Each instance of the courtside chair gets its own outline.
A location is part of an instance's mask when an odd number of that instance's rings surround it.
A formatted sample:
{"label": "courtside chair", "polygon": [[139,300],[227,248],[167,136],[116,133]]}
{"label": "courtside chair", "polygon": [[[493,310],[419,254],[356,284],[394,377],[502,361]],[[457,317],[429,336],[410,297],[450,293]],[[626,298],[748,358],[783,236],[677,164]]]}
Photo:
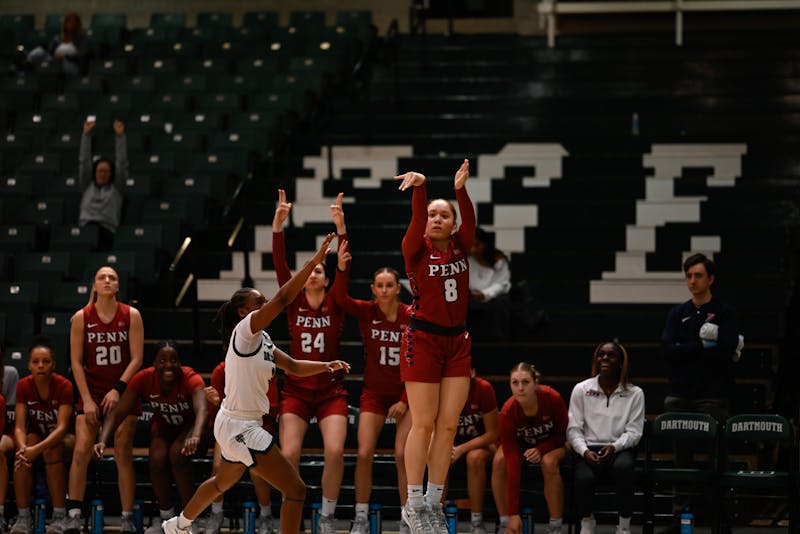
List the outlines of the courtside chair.
{"label": "courtside chair", "polygon": [[[798,485],[798,452],[796,435],[792,423],[783,416],[772,414],[751,414],[735,415],[726,421],[722,444],[720,487],[723,504],[720,509],[724,527],[729,527],[727,521],[741,516],[748,519],[756,519],[760,512],[765,512],[764,503],[786,503],[789,513],[789,532],[797,532]],[[743,465],[737,462],[739,454],[751,458]],[[755,502],[761,502],[763,507],[755,506]]]}
{"label": "courtside chair", "polygon": [[[718,509],[717,489],[718,479],[718,423],[712,416],[702,413],[668,412],[658,416],[651,422],[649,435],[645,441],[645,504],[643,533],[652,534],[655,522],[653,506],[654,496],[657,490],[671,492],[677,485],[693,494],[712,496],[714,504],[713,509]],[[656,460],[656,453],[667,451],[667,455],[673,455],[676,449],[691,451],[689,465],[676,465],[674,461],[666,460]],[[714,517],[713,524],[714,531],[718,531],[718,521]]]}

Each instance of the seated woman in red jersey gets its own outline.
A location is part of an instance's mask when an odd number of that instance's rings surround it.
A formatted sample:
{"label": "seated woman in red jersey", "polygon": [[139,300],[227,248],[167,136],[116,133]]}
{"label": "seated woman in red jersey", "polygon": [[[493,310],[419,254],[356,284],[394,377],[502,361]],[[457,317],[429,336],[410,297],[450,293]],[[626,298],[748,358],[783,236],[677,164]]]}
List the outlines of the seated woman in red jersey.
{"label": "seated woman in red jersey", "polygon": [[348,294],[351,255],[348,249],[349,242],[343,241],[339,245],[338,269],[335,299],[344,311],[357,318],[364,348],[365,366],[363,386],[359,404],[360,410],[358,426],[358,454],[355,472],[356,510],[350,534],[369,534],[368,512],[372,486],[372,468],[378,438],[388,416],[396,420],[395,456],[401,505],[406,502],[406,486],[404,456],[405,443],[410,427],[410,416],[407,412],[408,406],[400,376],[400,352],[402,333],[408,325],[409,306],[399,301],[400,286],[398,272],[389,267],[382,267],[375,271],[370,286],[374,299],[369,301],[351,298]]}
{"label": "seated woman in red jersey", "polygon": [[497,450],[499,416],[497,400],[493,386],[486,380],[476,376],[473,368],[468,398],[460,415],[452,452],[452,465],[463,459],[467,467],[467,484],[471,513],[471,534],[487,534],[483,521],[483,506],[486,487],[486,466],[492,459]]}
{"label": "seated woman in red jersey", "polygon": [[[271,495],[272,487],[269,482],[251,472],[250,476],[259,506],[260,512],[256,520],[255,529],[256,534],[271,534],[274,529],[274,520],[271,509]],[[213,430],[213,419],[224,397],[225,373],[225,361],[221,361],[213,370],[211,376],[211,386],[206,388],[206,396],[209,403],[212,407],[213,414],[209,418]],[[273,435],[277,435],[277,422],[280,411],[280,404],[277,383],[273,380],[267,393],[269,401],[270,411],[262,416],[262,428]],[[219,534],[224,519],[223,502],[224,495],[221,494],[218,499],[212,502],[210,516],[206,519],[204,527],[204,534]],[[221,447],[218,442],[214,445],[212,475],[216,474],[222,461]],[[229,343],[231,332],[223,333],[223,347]]]}
{"label": "seated woman in red jersey", "polygon": [[520,534],[522,525],[520,514],[520,485],[523,460],[540,465],[544,484],[544,494],[550,517],[548,534],[560,534],[562,527],[564,502],[564,487],[559,468],[566,456],[566,431],[568,423],[568,415],[565,403],[560,394],[548,386],[539,384],[539,374],[531,363],[521,362],[512,368],[510,378],[512,397],[505,402],[500,415],[500,439],[501,445],[494,457],[492,476],[492,489],[501,524],[500,531],[509,534]]}
{"label": "seated woman in red jersey", "polygon": [[[194,475],[190,460],[194,455],[205,455],[211,437],[204,434],[208,412],[203,379],[190,367],[182,366],[174,341],[162,341],[158,344],[153,366],[137,372],[128,385],[119,403],[109,416],[94,450],[97,457],[102,457],[106,443],[118,423],[130,415],[141,402],[149,402],[153,410],[148,464],[150,477],[159,507],[161,520],[166,520],[175,514],[171,485],[174,478],[183,506],[191,497],[194,490]],[[157,519],[146,532],[150,534],[161,533],[161,521]]]}
{"label": "seated woman in red jersey", "polygon": [[[292,465],[299,469],[303,441],[311,419],[316,416],[323,440],[324,462],[321,478],[322,500],[318,524],[319,534],[335,534],[334,514],[344,472],[344,447],[347,431],[348,401],[341,373],[331,377],[323,374],[303,377],[287,374],[282,391],[280,444],[284,455]],[[325,362],[337,360],[344,319],[344,313],[335,301],[334,290],[326,291],[330,282],[323,260],[315,266],[306,280],[302,291],[286,309],[291,339],[291,354],[293,358]],[[286,254],[283,226],[289,215],[292,204],[286,201],[285,191],[279,189],[279,202],[273,218],[273,261],[279,285],[287,283],[291,276]],[[343,195],[339,194],[335,204],[330,206],[339,241],[346,239],[342,201]],[[337,277],[334,281],[334,287],[341,282]]]}
{"label": "seated woman in red jersey", "polygon": [[[4,532],[7,528],[4,505],[9,484],[8,461],[9,456],[14,450],[13,430],[15,425],[9,423],[7,409],[15,402],[16,394],[16,386],[18,382],[18,373],[15,367],[5,366],[4,373],[0,373],[0,499],[0,532]],[[0,342],[0,362],[5,362],[5,349],[1,339]],[[13,390],[10,377],[16,377],[13,381]]]}
{"label": "seated woman in red jersey", "polygon": [[74,444],[74,437],[71,433],[73,408],[73,386],[69,380],[55,372],[55,361],[52,347],[46,338],[36,338],[29,350],[29,368],[32,374],[20,380],[17,386],[17,402],[15,406],[15,419],[14,436],[17,449],[14,472],[14,488],[19,515],[10,532],[20,534],[33,533],[33,525],[30,507],[33,484],[33,464],[39,457],[44,460],[47,483],[53,506],[53,519],[47,533],[62,533],[66,514],[67,472],[65,462]]}

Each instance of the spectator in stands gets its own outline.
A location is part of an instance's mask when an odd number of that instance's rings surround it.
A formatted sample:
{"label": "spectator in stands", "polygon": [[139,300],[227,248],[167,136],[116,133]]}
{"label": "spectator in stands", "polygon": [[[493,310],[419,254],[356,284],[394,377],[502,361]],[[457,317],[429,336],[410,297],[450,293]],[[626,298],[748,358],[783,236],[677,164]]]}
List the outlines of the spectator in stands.
{"label": "spectator in stands", "polygon": [[[698,412],[707,413],[723,424],[729,416],[729,401],[733,383],[733,363],[737,356],[739,336],[735,309],[729,304],[712,296],[711,288],[715,280],[716,268],[715,263],[703,254],[693,254],[684,260],[683,269],[691,298],[685,302],[672,308],[668,314],[661,338],[661,348],[667,364],[668,374],[668,393],[664,401],[664,411],[669,412]],[[681,511],[687,503],[684,496],[678,496],[673,502],[673,524],[668,530],[676,533],[680,529],[679,516]],[[676,465],[687,465],[690,461],[690,451],[678,449],[676,453]]]}
{"label": "spectator in stands", "polygon": [[148,462],[149,473],[161,516],[144,532],[148,534],[158,534],[162,532],[161,523],[175,515],[172,492],[172,482],[176,485],[182,505],[187,503],[194,491],[194,473],[190,458],[205,456],[212,437],[206,433],[208,412],[203,378],[190,367],[182,365],[174,340],[162,340],[157,345],[153,366],[138,371],[131,380],[117,405],[106,418],[98,443],[94,445],[95,456],[102,458],[106,444],[119,423],[134,413],[142,403],[149,403],[154,411],[151,422]]}
{"label": "spectator in stands", "polygon": [[[271,508],[271,493],[272,487],[267,481],[250,471],[250,476],[260,509],[255,526],[256,534],[271,534],[274,529],[274,521]],[[224,397],[225,371],[225,361],[221,361],[214,369],[211,376],[211,386],[205,388],[207,398],[215,415]],[[262,416],[262,428],[272,435],[277,435],[277,424],[280,408],[277,381],[273,378],[270,383],[267,395],[269,401],[270,411]],[[223,495],[221,495],[211,503],[211,514],[205,521],[204,534],[219,534],[224,519],[223,504]],[[219,471],[222,460],[221,446],[217,442],[214,447],[213,458],[212,476]],[[226,338],[231,337],[229,332]]]}
{"label": "spectator in stands", "polygon": [[612,341],[601,344],[594,350],[591,377],[575,385],[570,398],[567,437],[577,458],[574,473],[575,503],[577,513],[581,520],[581,534],[594,534],[596,525],[592,510],[592,503],[597,480],[610,479],[615,483],[619,518],[616,534],[629,534],[635,486],[635,475],[634,471],[635,449],[642,437],[645,405],[643,390],[629,382],[629,355],[622,345]]}
{"label": "spectator in stands", "polygon": [[358,425],[358,454],[355,471],[355,515],[350,534],[369,534],[369,505],[372,488],[372,467],[378,439],[387,417],[396,420],[395,445],[395,455],[401,504],[406,501],[404,450],[410,417],[407,413],[408,406],[400,376],[400,349],[402,333],[408,325],[410,307],[398,300],[401,288],[397,271],[389,267],[382,267],[375,271],[370,288],[374,298],[368,301],[351,298],[348,292],[351,256],[348,242],[342,241],[339,246],[337,279],[335,299],[345,312],[357,317],[364,350],[365,365],[363,386],[359,404],[360,409]]}
{"label": "spectator in stands", "polygon": [[[401,377],[405,383],[412,419],[412,427],[407,440],[405,455],[408,486],[408,499],[400,514],[413,534],[432,531],[438,534],[448,532],[441,502],[451,461],[453,443],[461,411],[468,396],[471,372],[471,340],[465,324],[469,299],[469,265],[467,255],[473,244],[475,231],[475,212],[465,186],[469,173],[469,162],[465,159],[454,176],[454,188],[463,222],[457,228],[455,207],[448,200],[438,199],[428,202],[425,175],[409,172],[395,178],[402,181],[399,188],[402,192],[412,187],[412,218],[402,242],[402,251],[414,298],[409,326],[404,332],[401,348]],[[424,497],[422,487],[426,464],[428,469],[428,486]]]}
{"label": "spectator in stands", "polygon": [[81,18],[76,12],[70,12],[65,15],[63,19],[60,34],[56,36],[45,46],[36,46],[27,56],[27,65],[34,66],[55,59],[61,61],[63,73],[71,75],[85,74],[88,66],[89,50],[89,38],[83,30]]}
{"label": "spectator in stands", "polygon": [[492,460],[497,450],[499,417],[497,400],[493,386],[488,381],[476,376],[473,368],[468,398],[460,415],[452,453],[452,465],[463,459],[467,467],[467,483],[471,514],[471,534],[487,534],[483,521],[483,507],[485,492],[487,486],[486,467]]}
{"label": "spectator in stands", "polygon": [[539,374],[532,364],[523,361],[512,368],[510,378],[512,397],[505,402],[500,414],[500,441],[501,445],[494,457],[492,471],[492,488],[500,520],[500,533],[505,534],[520,534],[522,526],[520,512],[520,488],[523,460],[540,466],[544,485],[544,495],[550,517],[548,534],[560,534],[563,522],[564,488],[560,467],[566,456],[566,433],[568,418],[566,406],[559,393],[550,387],[539,383]]}
{"label": "spectator in stands", "polygon": [[[94,444],[102,421],[117,405],[129,382],[142,365],[144,336],[141,316],[138,309],[118,301],[119,279],[117,272],[112,267],[102,266],[95,274],[89,304],[72,315],[70,336],[71,356],[71,368],[78,391],[75,424],[76,442],[69,474],[69,487],[68,516],[65,529],[65,534],[78,534],[82,526],[81,516],[85,491],[88,465],[92,457]],[[122,514],[120,532],[135,533],[133,517],[135,478],[133,466],[133,441],[138,413],[127,416],[119,425],[114,435],[115,453]]]}
{"label": "spectator in stands", "polygon": [[18,516],[11,530],[14,534],[32,534],[34,526],[30,508],[33,485],[33,465],[39,457],[43,460],[47,483],[53,506],[52,522],[46,532],[53,533],[63,532],[66,510],[67,475],[65,461],[74,444],[74,436],[71,432],[73,409],[73,385],[68,379],[55,372],[56,365],[52,346],[46,338],[39,337],[34,340],[28,352],[29,356],[28,364],[31,374],[19,381],[17,388],[19,401],[15,408],[14,441],[17,449],[14,466],[14,488],[18,512]]}
{"label": "spectator in stands", "polygon": [[511,287],[511,275],[509,261],[505,254],[495,247],[493,235],[477,227],[474,243],[470,251],[470,269],[469,273],[470,295],[468,318],[469,330],[476,340],[508,340],[510,333],[512,304],[508,294]]}
{"label": "spectator in stands", "polygon": [[238,481],[247,467],[281,491],[283,496],[280,518],[282,532],[300,532],[305,496],[305,486],[297,470],[274,444],[274,437],[262,428],[262,416],[270,411],[267,391],[278,367],[297,376],[349,371],[349,365],[341,360],[327,361],[296,360],[276,347],[264,329],[297,297],[311,273],[324,258],[334,235],[330,234],[312,259],[285,284],[277,292],[270,301],[254,288],[244,288],[236,291],[232,297],[221,309],[223,339],[230,338],[226,358],[225,397],[215,418],[214,435],[221,448],[223,460],[216,475],[201,484],[180,515],[165,522],[163,526],[165,534],[190,533],[193,520],[215,499]]}
{"label": "spectator in stands", "polygon": [[120,223],[123,204],[123,188],[128,175],[128,165],[127,146],[124,124],[118,120],[114,120],[113,127],[115,138],[115,163],[101,156],[92,163],[91,148],[91,137],[96,125],[95,120],[87,120],[84,124],[80,147],[79,164],[79,174],[83,193],[80,205],[79,226],[95,225],[99,229],[99,249],[110,250],[113,245],[114,235]]}
{"label": "spectator in stands", "polygon": [[[295,467],[299,469],[303,440],[312,417],[316,416],[324,447],[324,464],[321,483],[322,491],[322,505],[318,523],[319,534],[334,534],[334,515],[344,471],[344,447],[347,430],[348,403],[342,375],[335,375],[333,380],[325,375],[302,378],[288,373],[282,390],[280,443],[284,454]],[[322,362],[334,360],[338,354],[340,338],[344,321],[344,313],[334,299],[334,291],[325,293],[330,281],[321,260],[313,269],[306,281],[303,290],[287,308],[292,355]],[[279,189],[279,202],[273,220],[273,261],[279,284],[286,284],[292,274],[287,263],[283,227],[291,209],[284,191]],[[346,238],[341,194],[334,205],[330,205],[340,244]],[[333,285],[341,283],[337,278]]]}

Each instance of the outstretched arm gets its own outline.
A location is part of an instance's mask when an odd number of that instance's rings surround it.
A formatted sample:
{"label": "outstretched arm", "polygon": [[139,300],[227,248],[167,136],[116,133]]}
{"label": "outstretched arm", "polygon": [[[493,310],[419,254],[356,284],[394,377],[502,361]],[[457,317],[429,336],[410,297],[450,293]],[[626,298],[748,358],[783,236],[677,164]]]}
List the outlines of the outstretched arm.
{"label": "outstretched arm", "polygon": [[469,173],[469,162],[466,158],[454,176],[454,187],[461,217],[461,223],[455,235],[457,241],[463,250],[470,251],[475,240],[476,222],[474,207],[468,194],[465,186]]}
{"label": "outstretched arm", "polygon": [[285,308],[295,299],[302,289],[313,268],[324,260],[325,255],[329,252],[329,246],[335,235],[332,233],[327,236],[322,245],[311,260],[306,263],[305,266],[280,287],[276,294],[259,309],[252,314],[250,324],[253,334],[266,328],[280,313]]}
{"label": "outstretched arm", "polygon": [[288,217],[292,206],[292,204],[286,201],[286,192],[282,189],[278,190],[279,195],[278,204],[274,216],[272,225],[273,233],[273,248],[272,253],[273,257],[273,261],[279,284],[282,285],[289,281],[291,277],[291,272],[286,257],[286,249],[283,228],[284,224]]}
{"label": "outstretched arm", "polygon": [[413,186],[412,203],[412,218],[402,242],[402,250],[404,258],[411,258],[417,255],[424,245],[424,238],[425,226],[427,218],[427,204],[426,177],[422,174],[411,171],[399,176],[395,176],[395,180],[401,180],[400,190],[404,191]]}
{"label": "outstretched arm", "polygon": [[123,193],[129,174],[129,166],[127,148],[127,143],[124,125],[120,120],[114,120],[113,127],[115,134],[115,164],[116,168],[115,177],[113,184],[116,189]]}
{"label": "outstretched arm", "polygon": [[346,362],[341,360],[327,361],[296,360],[281,350],[276,348],[274,351],[275,361],[277,367],[295,376],[305,377],[327,372],[332,373],[339,370],[349,373],[350,369],[350,365]]}

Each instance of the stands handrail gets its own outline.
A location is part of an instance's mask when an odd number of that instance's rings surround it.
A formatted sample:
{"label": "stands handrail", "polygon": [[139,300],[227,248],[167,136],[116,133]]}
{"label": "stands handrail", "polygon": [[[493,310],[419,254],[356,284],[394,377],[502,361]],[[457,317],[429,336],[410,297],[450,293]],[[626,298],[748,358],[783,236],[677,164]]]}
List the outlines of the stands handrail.
{"label": "stands handrail", "polygon": [[774,10],[800,10],[800,0],[686,0],[624,1],[576,1],[540,0],[537,7],[540,18],[540,24],[546,24],[547,28],[548,47],[554,47],[557,21],[557,15],[582,14],[630,13],[675,13],[675,44],[681,47],[683,43],[683,12],[723,11]]}

